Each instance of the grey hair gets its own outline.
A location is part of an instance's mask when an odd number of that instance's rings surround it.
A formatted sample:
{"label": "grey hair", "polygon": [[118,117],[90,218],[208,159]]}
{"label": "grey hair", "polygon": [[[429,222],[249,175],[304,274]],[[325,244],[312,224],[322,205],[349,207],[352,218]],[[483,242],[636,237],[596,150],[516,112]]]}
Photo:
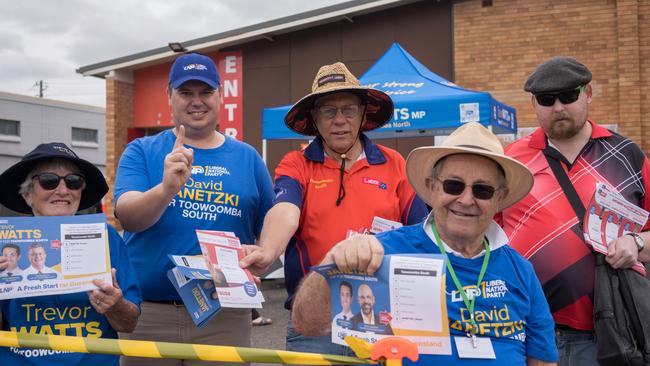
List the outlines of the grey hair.
{"label": "grey hair", "polygon": [[28,248],[28,252],[29,252],[33,249],[40,248],[45,249],[43,245],[44,244],[38,243],[32,243]]}
{"label": "grey hair", "polygon": [[[441,172],[444,166],[445,161],[449,156],[456,155],[474,155],[472,154],[458,153],[460,154],[454,154],[448,155],[438,160],[432,169],[431,178],[435,179],[439,178]],[[498,174],[498,188],[505,188],[506,184],[505,172],[501,165],[494,160],[487,158],[492,161],[493,161],[497,168]]]}
{"label": "grey hair", "polygon": [[54,158],[52,159],[46,160],[36,165],[26,176],[24,181],[20,185],[19,194],[22,195],[32,192],[33,188],[33,177],[38,174],[49,170],[64,169],[69,170],[74,173],[79,173],[80,171],[77,165],[67,160],[58,158]]}

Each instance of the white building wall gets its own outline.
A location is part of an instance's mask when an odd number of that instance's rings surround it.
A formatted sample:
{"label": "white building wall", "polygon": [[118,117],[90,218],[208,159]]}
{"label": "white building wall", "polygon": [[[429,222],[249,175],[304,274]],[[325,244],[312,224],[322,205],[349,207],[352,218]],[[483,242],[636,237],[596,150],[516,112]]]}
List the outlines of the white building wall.
{"label": "white building wall", "polygon": [[[0,92],[0,119],[20,121],[20,137],[16,138],[0,134],[0,172],[6,169],[39,144],[46,142],[62,142],[68,145],[81,157],[95,164],[104,172],[105,168],[105,124],[104,120],[105,112],[104,108],[7,93]],[[98,131],[98,144],[76,143],[72,141],[72,127],[94,129]]]}
{"label": "white building wall", "polygon": [[[19,161],[22,157],[41,143],[50,142],[62,142],[71,147],[80,157],[93,163],[105,174],[105,143],[106,139],[105,130],[105,109],[97,107],[9,93],[0,92],[0,120],[11,120],[20,122],[20,136],[18,137],[0,134],[0,172],[4,172],[9,167]],[[77,143],[72,140],[72,127],[98,130],[98,136],[97,143]],[[10,211],[0,205],[0,216],[13,215]]]}

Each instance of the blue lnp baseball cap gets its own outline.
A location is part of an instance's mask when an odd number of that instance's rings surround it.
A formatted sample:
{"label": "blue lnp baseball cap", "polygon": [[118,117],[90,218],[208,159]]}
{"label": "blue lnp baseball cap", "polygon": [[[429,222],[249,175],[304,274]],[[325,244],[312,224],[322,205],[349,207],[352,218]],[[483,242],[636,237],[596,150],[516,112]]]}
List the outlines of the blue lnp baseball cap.
{"label": "blue lnp baseball cap", "polygon": [[184,83],[191,80],[197,80],[205,83],[214,89],[218,88],[220,84],[220,77],[215,64],[212,59],[204,55],[196,53],[188,53],[177,58],[171,66],[169,77],[169,84],[173,89],[177,89]]}

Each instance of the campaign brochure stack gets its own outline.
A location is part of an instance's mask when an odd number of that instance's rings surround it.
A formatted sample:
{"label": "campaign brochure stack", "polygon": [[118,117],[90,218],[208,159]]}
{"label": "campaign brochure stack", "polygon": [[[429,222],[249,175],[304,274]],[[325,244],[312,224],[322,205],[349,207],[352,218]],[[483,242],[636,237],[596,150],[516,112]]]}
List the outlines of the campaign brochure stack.
{"label": "campaign brochure stack", "polygon": [[175,267],[168,271],[167,275],[179,294],[188,312],[197,326],[202,327],[214,317],[222,307],[239,308],[261,308],[264,301],[263,295],[255,283],[253,274],[239,266],[239,261],[244,255],[244,251],[237,236],[231,232],[203,230],[197,230],[196,232],[202,255],[194,256],[169,254],[169,258],[174,263]]}

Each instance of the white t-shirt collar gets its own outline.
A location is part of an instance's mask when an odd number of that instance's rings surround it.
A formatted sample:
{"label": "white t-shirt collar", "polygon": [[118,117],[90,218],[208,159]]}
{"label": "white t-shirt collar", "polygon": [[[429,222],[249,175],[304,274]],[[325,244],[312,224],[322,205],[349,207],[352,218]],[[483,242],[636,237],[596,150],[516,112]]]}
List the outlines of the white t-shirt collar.
{"label": "white t-shirt collar", "polygon": [[[505,233],[496,222],[492,221],[489,226],[485,234],[487,238],[491,251],[493,251],[507,244],[508,244],[508,239]],[[434,221],[433,212],[431,212],[423,223],[423,228],[426,234],[434,244],[437,243],[430,224]],[[443,241],[444,247],[447,253],[460,257],[465,258],[462,254],[454,250]],[[485,248],[479,253],[470,259],[475,259],[483,256],[485,252]]]}

